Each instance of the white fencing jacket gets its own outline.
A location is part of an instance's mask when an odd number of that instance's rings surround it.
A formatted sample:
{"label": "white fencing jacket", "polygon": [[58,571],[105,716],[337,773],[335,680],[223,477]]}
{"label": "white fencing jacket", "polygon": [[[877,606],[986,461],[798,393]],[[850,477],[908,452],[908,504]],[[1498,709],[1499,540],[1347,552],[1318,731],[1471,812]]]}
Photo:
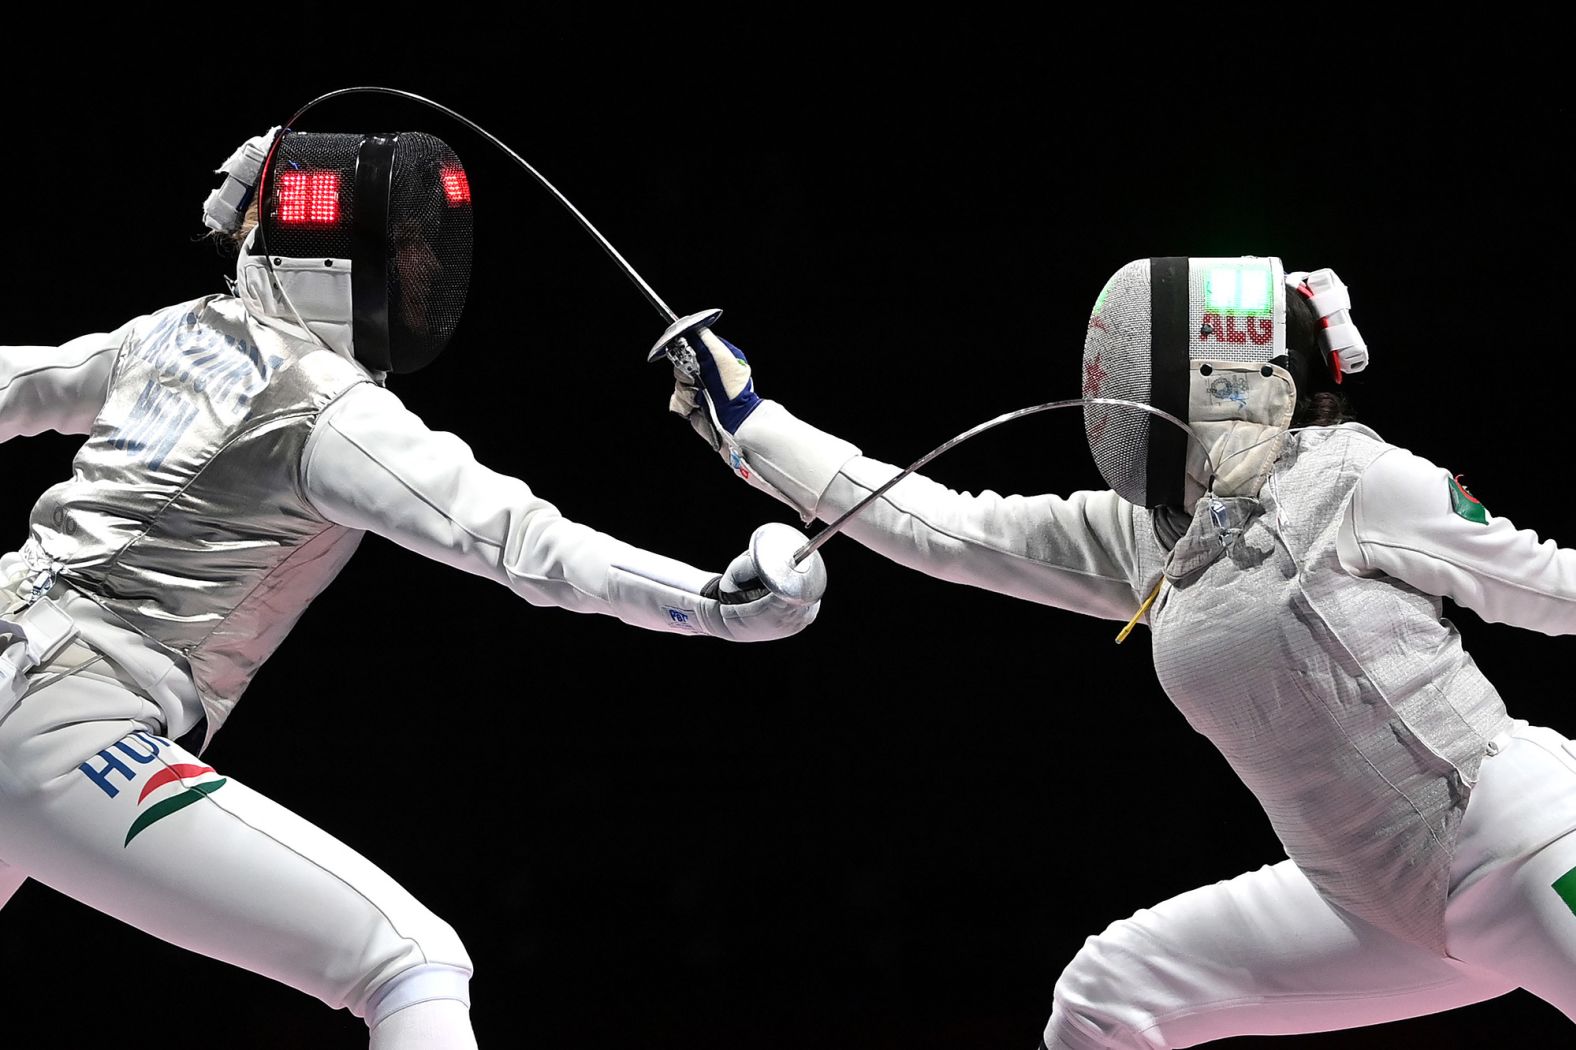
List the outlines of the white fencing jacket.
{"label": "white fencing jacket", "polygon": [[[918,475],[903,480],[846,527],[847,534],[886,557],[935,576],[1098,617],[1126,621],[1164,578],[1147,616],[1160,683],[1193,726],[1212,740],[1260,801],[1290,855],[1326,897],[1399,936],[1444,953],[1443,913],[1456,831],[1488,742],[1511,724],[1500,698],[1465,652],[1439,601],[1446,596],[1486,618],[1554,634],[1576,633],[1576,554],[1484,511],[1443,470],[1355,424],[1294,432],[1257,499],[1201,500],[1187,532],[1168,550],[1157,540],[1150,514],[1105,491],[1027,497],[958,493]],[[898,472],[766,400],[734,435],[757,476],[805,516],[832,520]],[[1240,533],[1223,535],[1215,514]]]}

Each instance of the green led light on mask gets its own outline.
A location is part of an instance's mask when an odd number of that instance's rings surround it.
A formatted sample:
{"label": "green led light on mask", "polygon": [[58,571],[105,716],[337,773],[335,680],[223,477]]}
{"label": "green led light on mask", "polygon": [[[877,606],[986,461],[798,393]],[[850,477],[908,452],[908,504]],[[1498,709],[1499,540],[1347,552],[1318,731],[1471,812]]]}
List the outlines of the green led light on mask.
{"label": "green led light on mask", "polygon": [[1205,276],[1205,298],[1207,311],[1222,315],[1245,316],[1269,316],[1273,310],[1272,272],[1268,266],[1260,265],[1212,267]]}
{"label": "green led light on mask", "polygon": [[1105,282],[1106,283],[1099,294],[1092,310],[1092,314],[1099,314],[1102,310],[1108,295],[1115,281],[1115,274]]}

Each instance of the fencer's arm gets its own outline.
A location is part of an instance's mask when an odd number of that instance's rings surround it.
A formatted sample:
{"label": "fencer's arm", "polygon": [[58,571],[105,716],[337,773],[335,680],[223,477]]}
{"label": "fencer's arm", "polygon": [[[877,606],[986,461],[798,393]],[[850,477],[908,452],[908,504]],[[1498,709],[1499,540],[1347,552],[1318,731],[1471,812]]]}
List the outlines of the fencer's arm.
{"label": "fencer's arm", "polygon": [[[959,493],[915,473],[898,484],[844,527],[850,537],[893,561],[930,575],[1106,619],[1128,620],[1138,601],[1132,581],[1137,577],[1134,508],[1111,492],[1079,492],[1067,497]],[[859,449],[796,418],[777,402],[764,399],[733,434],[758,478],[750,480],[796,508],[807,521],[816,516],[830,522],[899,472],[899,468],[862,456]]]}
{"label": "fencer's arm", "polygon": [[1344,569],[1357,575],[1386,574],[1430,594],[1450,598],[1488,621],[1506,623],[1554,635],[1576,633],[1576,551],[1565,549],[1496,515],[1487,515],[1487,523],[1470,520],[1453,510],[1450,472],[1403,449],[1391,449],[1376,459],[1359,478],[1337,536],[1337,551]]}
{"label": "fencer's arm", "polygon": [[644,550],[567,519],[521,481],[479,465],[468,446],[453,434],[432,431],[391,393],[370,384],[358,384],[321,413],[303,457],[302,482],[308,499],[326,519],[346,527],[379,534],[417,553],[505,585],[532,604],[613,615],[630,624],[650,629],[750,640],[793,633],[814,615],[789,611],[784,617],[800,617],[794,625],[760,616],[741,624],[736,611],[752,606],[721,606],[701,593],[718,575]]}
{"label": "fencer's arm", "polygon": [[84,335],[59,346],[0,346],[0,442],[53,430],[66,434],[87,434],[103,405],[116,355],[129,325],[114,332]]}

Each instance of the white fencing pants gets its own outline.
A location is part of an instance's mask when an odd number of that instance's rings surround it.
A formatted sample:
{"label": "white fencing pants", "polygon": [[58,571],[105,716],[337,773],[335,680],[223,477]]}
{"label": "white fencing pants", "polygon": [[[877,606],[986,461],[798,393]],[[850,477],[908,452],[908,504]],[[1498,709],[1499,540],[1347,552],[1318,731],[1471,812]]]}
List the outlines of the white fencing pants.
{"label": "white fencing pants", "polygon": [[[0,904],[26,876],[171,943],[267,976],[376,1022],[404,1008],[445,999],[468,1005],[469,959],[455,932],[374,865],[326,833],[158,735],[159,709],[114,678],[103,664],[34,691],[0,719]],[[463,1030],[449,1046],[475,1046],[462,1010]]]}
{"label": "white fencing pants", "polygon": [[1180,895],[1090,937],[1058,982],[1044,1044],[1050,1050],[1170,1050],[1234,1036],[1289,1034],[1345,1029],[1438,1012],[1524,988],[1576,1020],[1576,798],[1576,748],[1552,730],[1520,725],[1490,749],[1460,828],[1446,918],[1448,958],[1390,935],[1326,902],[1290,860]]}

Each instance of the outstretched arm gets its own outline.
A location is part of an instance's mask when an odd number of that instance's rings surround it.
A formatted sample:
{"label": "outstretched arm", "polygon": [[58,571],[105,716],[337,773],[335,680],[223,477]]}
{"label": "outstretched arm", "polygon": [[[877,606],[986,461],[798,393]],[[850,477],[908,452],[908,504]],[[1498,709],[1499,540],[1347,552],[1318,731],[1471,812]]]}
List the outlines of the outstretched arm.
{"label": "outstretched arm", "polygon": [[[914,474],[900,482],[845,527],[849,536],[888,558],[927,574],[1102,618],[1126,621],[1138,605],[1144,585],[1138,564],[1139,530],[1148,528],[1147,517],[1110,491],[1026,497],[960,493]],[[794,507],[807,521],[817,517],[830,522],[895,475],[899,468],[861,455],[859,449],[794,417],[781,404],[756,397],[748,364],[736,349],[704,329],[697,350],[703,383],[718,408],[712,414],[698,386],[681,381],[670,404],[716,445],[735,473]]]}
{"label": "outstretched arm", "polygon": [[66,434],[87,434],[105,400],[115,356],[131,323],[113,332],[85,335],[58,346],[0,346],[0,442],[53,430]]}
{"label": "outstretched arm", "polygon": [[756,596],[748,586],[748,558],[734,560],[725,577],[646,551],[564,518],[552,504],[535,495],[524,482],[481,466],[458,436],[430,430],[391,393],[366,383],[354,387],[321,414],[303,460],[303,484],[309,500],[328,520],[350,528],[376,533],[423,555],[505,585],[531,603],[606,614],[643,628],[716,636],[739,641],[763,640],[793,634],[813,620],[819,603],[793,606],[772,595]]}
{"label": "outstretched arm", "polygon": [[1450,598],[1490,622],[1507,623],[1551,635],[1576,634],[1576,553],[1490,513],[1465,492],[1446,470],[1401,448],[1387,451],[1371,463],[1357,483],[1336,539],[1342,566],[1355,575],[1387,574],[1427,593]]}

